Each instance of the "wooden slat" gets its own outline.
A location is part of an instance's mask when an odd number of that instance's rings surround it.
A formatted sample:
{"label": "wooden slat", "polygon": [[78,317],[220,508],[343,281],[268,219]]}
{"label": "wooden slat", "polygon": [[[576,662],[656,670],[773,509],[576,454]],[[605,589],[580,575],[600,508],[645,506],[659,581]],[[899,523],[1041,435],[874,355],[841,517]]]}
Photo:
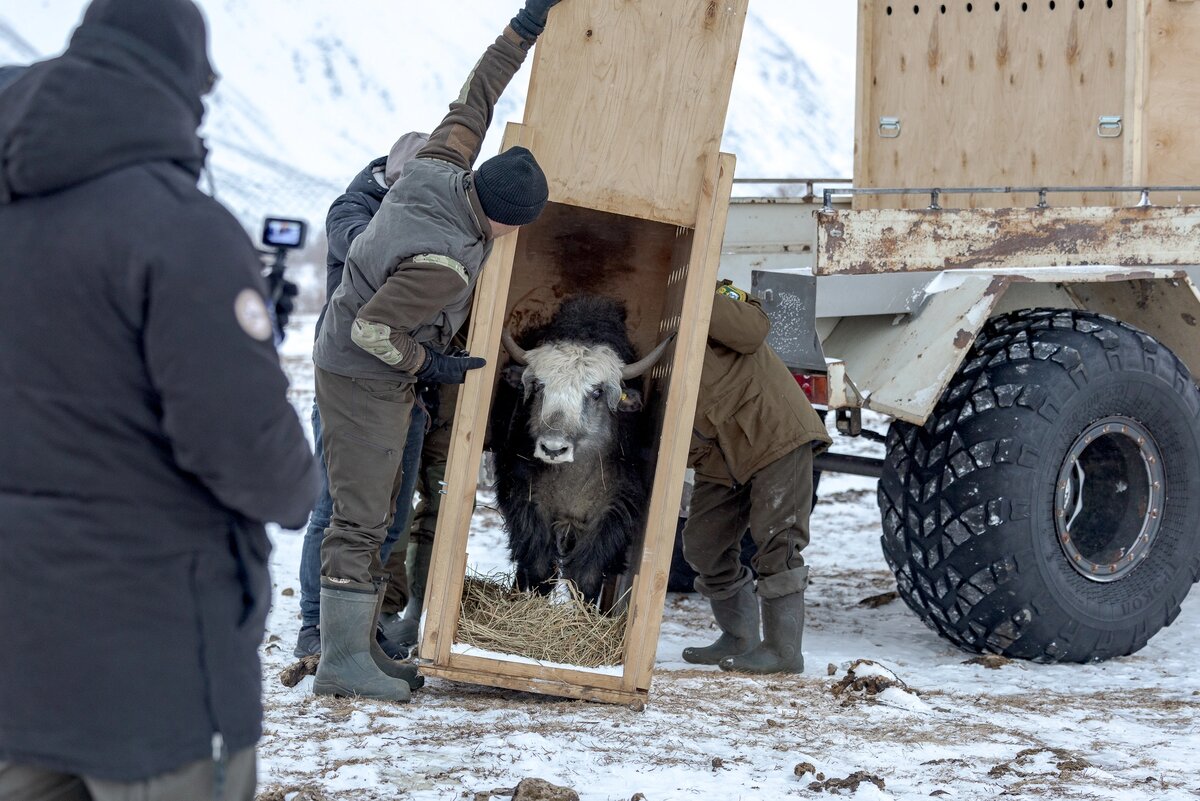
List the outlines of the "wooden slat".
{"label": "wooden slat", "polygon": [[[1146,182],[1179,185],[1200,184],[1200,41],[1200,5],[1195,3],[1161,2],[1150,2],[1146,24],[1147,84],[1145,138]],[[1200,204],[1200,193],[1187,195],[1156,197],[1156,203]]]}
{"label": "wooden slat", "polygon": [[688,227],[695,225],[706,156],[719,150],[748,0],[724,0],[720,3],[691,0],[659,0],[632,3],[627,0],[592,0],[558,4],[537,46],[524,122],[539,132],[537,158],[547,172],[553,201]]}
{"label": "wooden slat", "polygon": [[818,213],[818,242],[814,272],[820,275],[975,268],[1010,271],[1034,267],[1108,265],[1121,267],[1190,266],[1200,263],[1200,207],[1088,207],[1035,209],[921,210],[877,209]]}
{"label": "wooden slat", "polygon": [[604,703],[636,705],[646,703],[647,693],[591,686],[559,681],[549,677],[529,678],[516,676],[490,669],[479,670],[448,666],[423,666],[421,672],[433,677],[518,691],[537,693]]}
{"label": "wooden slat", "polygon": [[[853,185],[864,187],[880,187],[871,170],[873,143],[869,138],[877,135],[872,114],[875,100],[872,84],[875,76],[873,42],[875,27],[874,17],[877,0],[858,0],[855,128]],[[855,209],[864,204],[865,200],[855,197],[853,201]]]}
{"label": "wooden slat", "polygon": [[587,670],[536,664],[520,661],[513,661],[472,654],[453,653],[448,661],[447,667],[468,671],[498,673],[514,678],[533,679],[548,682],[611,690],[618,690],[622,688],[622,679],[620,675],[593,672]]}
{"label": "wooden slat", "polygon": [[705,212],[695,230],[683,293],[671,374],[671,388],[666,399],[665,415],[640,567],[632,589],[627,632],[624,687],[629,690],[650,688],[667,584],[683,480],[696,406],[720,254],[736,160],[730,153],[713,157],[697,203]]}
{"label": "wooden slat", "polygon": [[[467,543],[474,506],[492,388],[495,382],[505,299],[508,295],[514,257],[521,231],[498,240],[478,280],[471,318],[469,349],[472,354],[487,358],[487,366],[470,372],[460,393],[454,421],[445,475],[445,495],[438,515],[432,559],[427,585],[426,624],[422,633],[420,653],[442,665],[449,659],[457,627],[466,566]],[[532,148],[535,138],[529,128],[510,123],[506,128],[503,148],[519,145]]]}
{"label": "wooden slat", "polygon": [[1124,123],[1124,160],[1123,183],[1127,185],[1144,185],[1147,180],[1146,147],[1146,107],[1149,73],[1146,27],[1149,0],[1128,0],[1126,44],[1126,74]]}

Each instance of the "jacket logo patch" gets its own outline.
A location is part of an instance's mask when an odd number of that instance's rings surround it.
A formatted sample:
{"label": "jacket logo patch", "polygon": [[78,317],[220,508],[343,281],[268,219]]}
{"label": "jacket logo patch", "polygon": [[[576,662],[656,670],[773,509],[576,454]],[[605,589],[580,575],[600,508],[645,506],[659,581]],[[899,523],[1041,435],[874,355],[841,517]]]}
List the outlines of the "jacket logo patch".
{"label": "jacket logo patch", "polygon": [[268,311],[262,298],[258,292],[250,288],[246,288],[237,295],[234,307],[235,317],[240,327],[252,338],[259,341],[269,341],[272,336],[272,325]]}

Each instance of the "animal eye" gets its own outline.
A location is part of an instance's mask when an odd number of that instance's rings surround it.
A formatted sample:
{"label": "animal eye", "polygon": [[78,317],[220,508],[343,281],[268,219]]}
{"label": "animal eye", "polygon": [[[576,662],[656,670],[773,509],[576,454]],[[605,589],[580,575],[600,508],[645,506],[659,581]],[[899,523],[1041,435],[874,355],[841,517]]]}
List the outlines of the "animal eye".
{"label": "animal eye", "polygon": [[599,387],[592,389],[590,394],[592,399],[597,400],[601,398],[603,394],[603,389]]}

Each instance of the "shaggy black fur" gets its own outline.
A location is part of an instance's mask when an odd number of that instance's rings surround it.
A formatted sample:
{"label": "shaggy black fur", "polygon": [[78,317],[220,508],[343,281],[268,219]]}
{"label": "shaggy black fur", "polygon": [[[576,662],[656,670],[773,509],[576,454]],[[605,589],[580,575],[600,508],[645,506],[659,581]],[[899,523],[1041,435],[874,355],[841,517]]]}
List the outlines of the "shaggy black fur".
{"label": "shaggy black fur", "polygon": [[[501,381],[491,417],[492,448],[496,454],[497,498],[508,535],[510,552],[517,567],[517,587],[549,593],[555,573],[575,582],[585,597],[595,603],[599,598],[605,577],[621,574],[626,568],[630,543],[644,523],[648,486],[646,452],[638,443],[644,439],[641,413],[612,411],[614,439],[603,461],[603,475],[598,474],[595,463],[548,464],[532,456],[536,439],[529,432],[530,414],[518,382]],[[566,299],[548,323],[514,336],[526,350],[552,342],[575,342],[590,345],[607,344],[628,364],[638,359],[625,328],[626,310],[621,303],[606,297],[583,295]],[[582,489],[575,508],[561,508],[561,493],[542,493],[549,479]],[[510,366],[511,378],[518,376],[520,367]],[[580,516],[579,509],[593,509],[593,514]]]}

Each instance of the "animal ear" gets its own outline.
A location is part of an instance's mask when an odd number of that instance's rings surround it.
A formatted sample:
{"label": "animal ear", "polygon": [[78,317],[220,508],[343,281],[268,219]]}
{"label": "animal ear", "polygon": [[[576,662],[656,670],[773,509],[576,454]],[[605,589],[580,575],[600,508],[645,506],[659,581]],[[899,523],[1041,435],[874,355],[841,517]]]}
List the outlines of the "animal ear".
{"label": "animal ear", "polygon": [[641,410],[643,407],[642,395],[640,391],[632,388],[622,388],[621,396],[616,408],[617,412],[635,412]]}
{"label": "animal ear", "polygon": [[501,377],[503,381],[513,388],[521,388],[524,370],[526,368],[522,365],[511,363],[501,371]]}

